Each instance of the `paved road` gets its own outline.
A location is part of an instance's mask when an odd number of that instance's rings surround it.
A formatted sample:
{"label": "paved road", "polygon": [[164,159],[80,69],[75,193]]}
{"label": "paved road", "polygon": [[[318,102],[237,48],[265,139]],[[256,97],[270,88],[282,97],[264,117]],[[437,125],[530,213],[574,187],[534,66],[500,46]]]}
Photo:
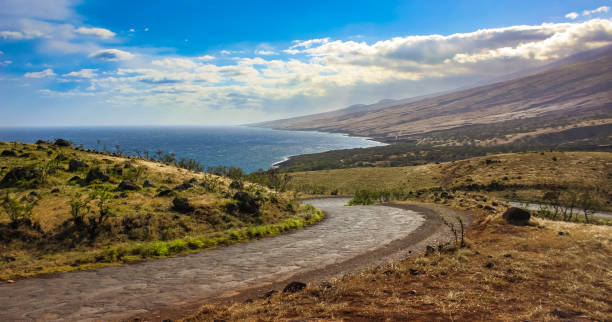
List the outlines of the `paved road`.
{"label": "paved road", "polygon": [[425,220],[423,216],[413,211],[386,206],[344,206],[348,200],[344,198],[311,200],[307,201],[327,213],[328,218],[321,223],[300,231],[288,234],[201,252],[181,257],[156,260],[127,266],[111,267],[92,271],[67,273],[57,277],[20,280],[15,283],[0,285],[0,321],[27,320],[95,320],[122,319],[167,307],[193,302],[255,286],[284,279],[292,275],[342,262],[367,252],[375,250],[395,240],[405,237],[422,225]]}

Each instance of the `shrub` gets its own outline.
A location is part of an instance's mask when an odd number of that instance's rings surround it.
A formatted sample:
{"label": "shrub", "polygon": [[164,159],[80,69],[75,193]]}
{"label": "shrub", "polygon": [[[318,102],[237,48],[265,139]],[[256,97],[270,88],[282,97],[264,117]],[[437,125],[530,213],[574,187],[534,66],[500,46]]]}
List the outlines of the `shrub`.
{"label": "shrub", "polygon": [[187,249],[189,246],[187,241],[181,239],[177,239],[169,243],[168,247],[170,252],[177,253],[178,253]]}
{"label": "shrub", "polygon": [[194,249],[203,248],[205,243],[198,239],[191,238],[187,237],[189,238],[185,238],[186,243],[189,248]]}
{"label": "shrub", "polygon": [[10,197],[8,191],[2,203],[2,207],[9,217],[12,222],[25,221],[30,219],[32,215],[32,210],[35,205],[35,201],[31,201],[25,200],[24,202],[20,202],[17,198]]}
{"label": "shrub", "polygon": [[154,242],[143,245],[139,250],[139,252],[142,257],[146,257],[163,256],[167,255],[169,251],[167,243],[160,241],[156,241],[158,242]]}

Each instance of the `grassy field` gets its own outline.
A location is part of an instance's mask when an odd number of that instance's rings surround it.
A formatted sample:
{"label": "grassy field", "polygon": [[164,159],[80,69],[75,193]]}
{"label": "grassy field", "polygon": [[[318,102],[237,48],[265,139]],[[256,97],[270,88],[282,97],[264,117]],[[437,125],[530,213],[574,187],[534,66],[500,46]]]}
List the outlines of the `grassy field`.
{"label": "grassy field", "polygon": [[513,226],[506,223],[497,215],[481,210],[470,213],[477,221],[467,235],[468,248],[453,247],[381,266],[319,284],[311,284],[304,290],[296,294],[278,293],[269,298],[227,305],[207,305],[186,321],[236,320],[257,321],[284,321],[307,320],[343,321],[349,320],[366,321],[407,320],[424,321],[487,320],[506,321],[529,320],[547,321],[570,320],[610,320],[612,316],[612,273],[609,268],[612,258],[612,227],[556,222],[533,217],[529,226]]}
{"label": "grassy field", "polygon": [[279,193],[259,185],[210,174],[183,169],[171,164],[83,151],[69,146],[59,146],[51,143],[25,144],[0,142],[0,279],[7,279],[126,263],[175,255],[275,234],[314,223],[322,218],[322,214],[311,207],[301,206],[290,193]]}
{"label": "grassy field", "polygon": [[308,195],[353,195],[358,189],[398,191],[406,195],[423,190],[470,191],[479,191],[502,199],[541,202],[544,194],[552,189],[565,191],[589,189],[600,201],[600,209],[612,209],[611,193],[612,189],[612,153],[606,152],[528,152],[520,153],[492,155],[451,162],[404,167],[386,167],[341,169],[290,173],[291,179],[288,187]]}

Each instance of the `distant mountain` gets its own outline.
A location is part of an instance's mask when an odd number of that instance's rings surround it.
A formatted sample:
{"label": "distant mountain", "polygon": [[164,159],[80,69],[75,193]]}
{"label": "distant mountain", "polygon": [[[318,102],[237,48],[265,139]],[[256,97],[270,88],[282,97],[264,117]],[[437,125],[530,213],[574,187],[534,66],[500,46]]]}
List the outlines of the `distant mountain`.
{"label": "distant mountain", "polygon": [[[546,135],[572,127],[612,124],[612,45],[575,55],[534,70],[521,72],[513,79],[449,93],[399,100],[386,100],[370,105],[356,105],[340,110],[296,118],[260,123],[255,126],[292,130],[314,130],[372,137],[384,141],[392,141],[397,138],[423,140],[434,134],[445,139],[444,144],[462,144],[469,141],[506,140],[536,135],[542,130]],[[482,130],[490,131],[483,138]]]}

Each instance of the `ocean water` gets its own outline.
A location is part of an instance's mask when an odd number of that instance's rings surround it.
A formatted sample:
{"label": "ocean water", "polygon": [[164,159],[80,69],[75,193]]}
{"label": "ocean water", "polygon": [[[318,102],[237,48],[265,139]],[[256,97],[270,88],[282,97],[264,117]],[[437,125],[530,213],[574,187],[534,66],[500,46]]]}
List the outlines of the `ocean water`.
{"label": "ocean water", "polygon": [[273,164],[284,160],[291,155],[314,153],[338,149],[378,146],[383,144],[366,139],[336,134],[302,131],[285,131],[246,127],[234,126],[230,127],[97,127],[79,128],[75,127],[15,128],[0,128],[0,141],[14,141],[32,143],[39,139],[48,140],[63,138],[74,142],[76,146],[82,145],[87,149],[114,151],[117,144],[125,154],[136,155],[136,150],[143,154],[147,149],[152,157],[157,150],[166,153],[175,153],[177,158],[192,158],[199,161],[204,167],[222,165],[239,167],[248,172],[271,168]]}

